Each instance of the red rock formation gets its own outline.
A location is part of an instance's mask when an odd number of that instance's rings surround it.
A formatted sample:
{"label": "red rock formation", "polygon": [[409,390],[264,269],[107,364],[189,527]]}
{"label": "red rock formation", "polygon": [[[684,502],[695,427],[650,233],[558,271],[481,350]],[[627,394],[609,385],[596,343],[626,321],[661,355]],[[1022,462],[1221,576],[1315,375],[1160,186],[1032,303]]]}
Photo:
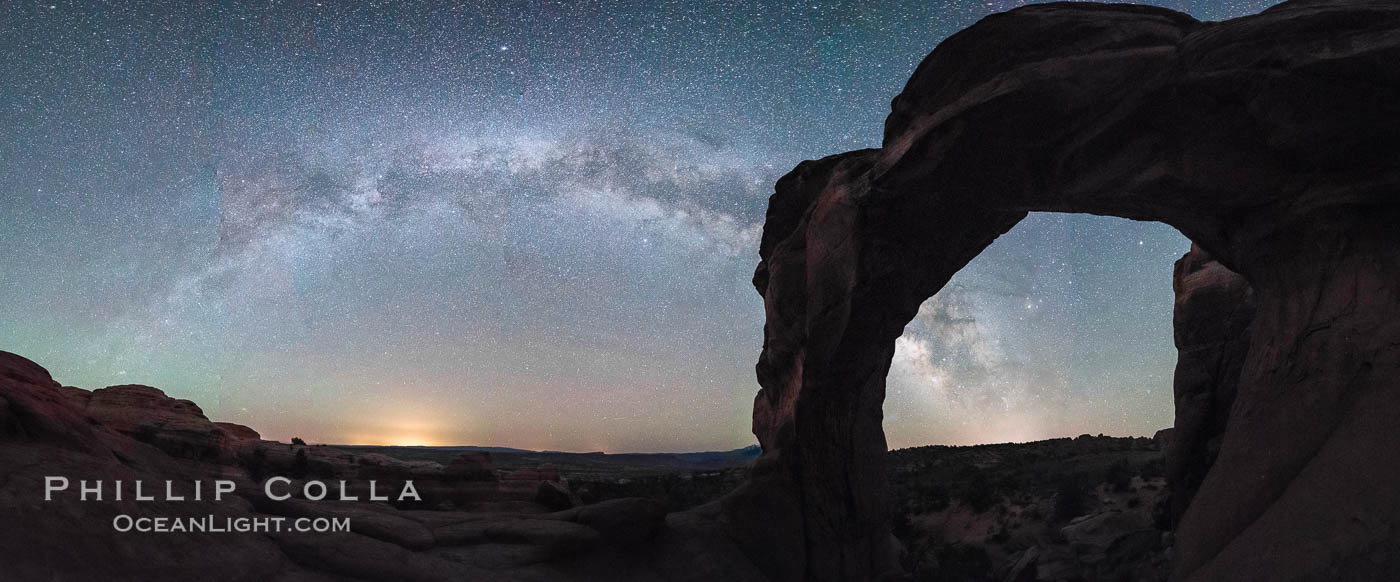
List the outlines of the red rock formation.
{"label": "red rock formation", "polygon": [[173,399],[157,388],[139,385],[118,385],[92,391],[84,412],[93,420],[137,439],[154,445],[172,455],[191,458],[215,457],[226,450],[227,434],[208,419],[197,405],[188,400]]}
{"label": "red rock formation", "polygon": [[214,425],[223,431],[228,438],[234,440],[261,440],[261,435],[255,430],[249,427],[235,423],[221,422],[215,422]]}
{"label": "red rock formation", "polygon": [[1174,376],[1175,421],[1170,444],[1165,448],[1168,478],[1172,487],[1170,512],[1174,524],[1179,521],[1218,455],[1226,430],[1229,415],[1235,399],[1241,371],[1250,345],[1249,327],[1254,317],[1253,292],[1243,277],[1223,266],[1202,249],[1193,245],[1190,251],[1176,262],[1173,279],[1175,296],[1173,326],[1179,357]]}
{"label": "red rock formation", "polygon": [[[717,571],[734,580],[758,580],[727,539],[692,536],[683,521],[670,528],[661,504],[647,499],[621,499],[559,511],[525,500],[493,504],[491,512],[408,510],[368,499],[365,478],[382,478],[391,485],[378,493],[394,495],[403,479],[414,479],[427,506],[502,499],[487,453],[467,453],[447,468],[431,462],[404,462],[377,454],[353,455],[328,447],[261,441],[248,427],[210,423],[194,403],[172,399],[157,389],[138,385],[89,392],[58,385],[42,367],[14,354],[0,351],[0,516],[0,580],[146,580],[156,578],[215,580],[630,580],[710,580]],[[349,518],[352,531],[331,533],[255,532],[214,534],[113,532],[113,519],[122,513],[137,518]],[[338,493],[340,479],[356,480],[347,491],[360,501],[272,499],[246,474],[255,468],[280,476],[297,467],[297,456],[306,459],[300,469]],[[517,495],[528,499],[549,485],[553,509],[573,502],[555,468],[516,472]],[[237,492],[223,501],[193,500],[191,482],[230,479],[237,483]],[[127,496],[118,502],[109,489],[101,500],[78,501],[78,480],[126,483]],[[45,475],[68,476],[72,487],[53,501],[44,501]],[[135,502],[130,483],[140,478],[156,501]],[[184,501],[165,501],[161,485],[171,479]],[[297,477],[285,490],[297,490],[305,479]],[[219,438],[228,448],[208,448]]]}
{"label": "red rock formation", "polygon": [[[1176,12],[1141,6],[1046,4],[994,15],[947,39],[922,63],[892,106],[881,147],[803,163],[780,181],[769,207],[755,283],[768,311],[753,428],[764,448],[763,471],[729,504],[730,532],[773,579],[868,580],[895,569],[886,518],[881,407],[894,341],[925,299],[1028,211],[1083,212],[1170,223],[1250,283],[1256,312],[1218,457],[1182,516],[1175,551],[1175,577],[1185,580],[1286,580],[1343,576],[1400,578],[1400,464],[1387,455],[1400,447],[1396,369],[1400,364],[1400,197],[1400,4],[1362,0],[1292,0],[1252,17],[1204,24]],[[1218,401],[1182,437],[1208,441],[1222,411]],[[1200,391],[1198,381],[1184,378],[1181,388],[1188,402]],[[793,509],[743,500],[797,500]],[[795,531],[805,536],[799,544],[751,540],[786,540]],[[744,511],[769,511],[768,520],[750,519]],[[1181,337],[1189,348],[1197,338],[1187,329]]]}
{"label": "red rock formation", "polygon": [[45,475],[68,476],[75,491],[79,480],[124,481],[143,479],[153,486],[168,478],[183,483],[220,476],[220,469],[178,459],[89,418],[81,407],[86,400],[54,382],[40,366],[13,354],[0,351],[0,467],[4,468],[0,486],[0,508],[6,526],[0,529],[0,560],[4,565],[0,578],[19,580],[78,579],[136,580],[152,576],[158,565],[166,567],[167,577],[212,579],[235,568],[248,579],[274,579],[292,567],[273,542],[263,536],[229,536],[214,543],[202,536],[119,535],[112,531],[112,519],[120,513],[136,517],[218,515],[232,517],[250,516],[247,502],[134,502],[129,491],[124,501],[114,501],[110,489],[101,501],[44,501]]}

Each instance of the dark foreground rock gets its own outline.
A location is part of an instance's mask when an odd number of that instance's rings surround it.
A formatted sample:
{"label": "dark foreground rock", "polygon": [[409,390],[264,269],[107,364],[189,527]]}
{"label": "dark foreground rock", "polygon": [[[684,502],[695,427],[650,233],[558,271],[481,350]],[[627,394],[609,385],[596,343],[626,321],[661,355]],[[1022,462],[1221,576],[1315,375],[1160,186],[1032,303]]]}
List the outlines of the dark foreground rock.
{"label": "dark foreground rock", "polygon": [[[5,515],[0,534],[0,578],[19,580],[140,580],[163,579],[313,581],[340,580],[504,580],[707,580],[727,569],[726,579],[746,580],[742,554],[712,517],[691,515],[670,528],[662,503],[648,499],[615,499],[581,507],[554,469],[512,471],[498,479],[487,454],[469,451],[445,466],[432,462],[407,462],[376,454],[352,455],[331,447],[296,445],[261,440],[251,428],[209,421],[198,406],[145,386],[119,386],[90,392],[57,384],[42,367],[16,355],[0,351],[0,514]],[[133,518],[214,518],[230,530],[229,520],[348,520],[350,531],[249,531],[148,533],[115,531],[118,515]],[[328,499],[281,498],[281,491],[296,492],[312,480],[327,484]],[[45,501],[47,476],[67,476],[72,487]],[[80,481],[105,483],[102,499],[79,500]],[[423,501],[398,501],[399,485],[413,479]],[[237,491],[216,502],[211,483],[221,479],[234,481]],[[269,497],[261,485],[271,476],[286,477],[286,487]],[[135,501],[132,486],[139,479],[155,501]],[[370,501],[369,479],[375,479],[387,501]],[[184,500],[167,499],[164,481],[173,481],[172,492]],[[194,482],[205,483],[201,500],[194,500]],[[122,500],[115,499],[115,481],[125,483]],[[358,500],[339,501],[341,481],[347,495]]]}

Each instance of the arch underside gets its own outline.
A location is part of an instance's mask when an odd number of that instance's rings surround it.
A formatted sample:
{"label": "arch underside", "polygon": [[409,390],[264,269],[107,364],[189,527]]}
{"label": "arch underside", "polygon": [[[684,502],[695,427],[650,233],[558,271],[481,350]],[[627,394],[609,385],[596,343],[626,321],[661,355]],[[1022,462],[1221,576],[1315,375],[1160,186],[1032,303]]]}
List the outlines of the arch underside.
{"label": "arch underside", "polygon": [[[780,181],[770,203],[755,280],[768,312],[753,426],[765,453],[749,484],[725,501],[731,533],[759,568],[775,579],[871,579],[897,569],[887,518],[882,402],[895,340],[921,304],[995,239],[1032,211],[1081,212],[1168,223],[1196,242],[1199,260],[1177,274],[1244,292],[1212,295],[1214,308],[1242,314],[1230,301],[1252,303],[1227,332],[1240,341],[1197,341],[1218,318],[1184,317],[1178,288],[1177,344],[1203,362],[1235,349],[1235,375],[1225,380],[1235,398],[1218,410],[1219,456],[1181,509],[1173,565],[1175,579],[1298,579],[1330,573],[1400,572],[1400,559],[1375,561],[1400,546],[1400,462],[1375,462],[1399,449],[1400,368],[1400,245],[1400,6],[1354,1],[1289,2],[1252,17],[1211,24],[1150,6],[1044,4],[990,17],[943,42],[920,66],[892,106],[882,146],[803,163]],[[1179,429],[1183,373],[1178,367]]]}

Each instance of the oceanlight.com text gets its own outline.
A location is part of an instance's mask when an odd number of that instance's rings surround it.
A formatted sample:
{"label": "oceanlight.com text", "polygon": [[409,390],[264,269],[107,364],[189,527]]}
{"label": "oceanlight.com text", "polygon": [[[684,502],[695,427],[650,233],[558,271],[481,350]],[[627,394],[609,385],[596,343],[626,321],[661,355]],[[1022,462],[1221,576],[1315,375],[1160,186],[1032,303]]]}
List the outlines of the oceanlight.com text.
{"label": "oceanlight.com text", "polygon": [[224,517],[211,515],[195,517],[135,517],[121,513],[112,520],[113,527],[116,532],[165,533],[268,533],[291,532],[328,533],[350,531],[350,518],[302,517],[295,519],[278,516],[240,517]]}

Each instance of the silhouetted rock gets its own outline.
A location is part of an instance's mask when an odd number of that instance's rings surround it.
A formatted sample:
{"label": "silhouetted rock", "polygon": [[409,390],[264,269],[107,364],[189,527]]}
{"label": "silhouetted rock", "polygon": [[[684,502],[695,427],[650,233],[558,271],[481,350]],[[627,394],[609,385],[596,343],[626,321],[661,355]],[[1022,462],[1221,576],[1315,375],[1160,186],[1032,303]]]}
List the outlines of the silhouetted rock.
{"label": "silhouetted rock", "polygon": [[1165,428],[1157,431],[1152,438],[1153,444],[1158,450],[1167,451],[1173,444],[1175,440],[1175,428]]}
{"label": "silhouetted rock", "polygon": [[238,424],[226,422],[215,422],[214,425],[223,431],[230,439],[239,440],[261,440],[261,435],[255,430],[249,427]]}
{"label": "silhouetted rock", "polygon": [[[1180,475],[1210,468],[1182,514],[1173,552],[1178,580],[1330,578],[1329,572],[1382,572],[1400,579],[1400,560],[1385,558],[1400,534],[1400,462],[1389,457],[1400,445],[1396,366],[1400,366],[1400,197],[1400,59],[1400,4],[1360,0],[1291,1],[1249,17],[1211,24],[1147,5],[1044,4],[993,15],[939,44],[892,102],[881,149],[856,151],[801,164],[779,182],[769,206],[754,282],[768,313],[752,422],[771,469],[742,495],[801,500],[798,524],[779,511],[767,524],[749,520],[748,507],[728,514],[740,543],[773,579],[868,580],[898,570],[889,542],[881,406],[895,341],[925,299],[1029,211],[1083,212],[1168,223],[1249,283],[1225,287],[1232,293],[1251,291],[1255,311],[1242,364],[1222,355],[1226,368],[1177,384],[1182,403]],[[1223,333],[1227,345],[1245,317],[1229,302],[1181,312],[1180,345],[1198,347]],[[1213,353],[1183,353],[1183,370],[1200,374]],[[1215,464],[1187,456],[1206,453],[1219,442]],[[1345,525],[1364,514],[1367,525],[1353,533]],[[1216,269],[1183,273],[1213,279]],[[787,544],[793,531],[803,532],[801,544]],[[1222,407],[1233,384],[1234,405]]]}

